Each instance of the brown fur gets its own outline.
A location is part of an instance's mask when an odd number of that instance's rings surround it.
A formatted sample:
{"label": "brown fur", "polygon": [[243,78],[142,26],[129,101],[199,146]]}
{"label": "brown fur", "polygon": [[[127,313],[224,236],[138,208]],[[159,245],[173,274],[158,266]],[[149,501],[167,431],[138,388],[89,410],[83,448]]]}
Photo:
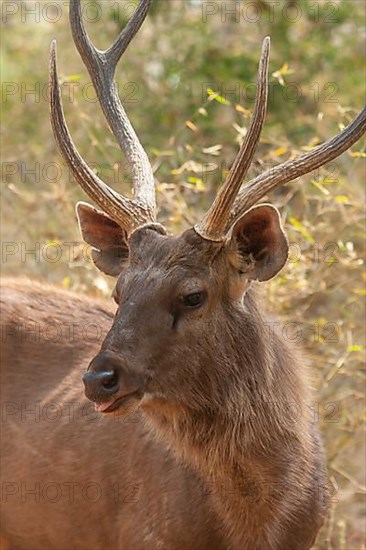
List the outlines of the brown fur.
{"label": "brown fur", "polygon": [[[30,414],[25,422],[9,407],[3,425],[3,483],[43,484],[51,482],[99,483],[103,494],[97,502],[86,502],[79,493],[72,503],[68,497],[52,504],[45,499],[36,504],[31,496],[22,500],[20,494],[8,495],[3,505],[3,531],[13,549],[97,549],[248,550],[304,550],[310,548],[324,517],[327,501],[324,459],[316,427],[311,420],[305,369],[279,335],[269,330],[247,276],[238,270],[240,250],[232,240],[229,244],[206,243],[191,230],[174,239],[146,227],[135,232],[128,243],[129,255],[114,291],[119,306],[115,316],[97,301],[31,282],[5,282],[2,299],[3,360],[2,402],[44,404],[78,402],[73,423],[64,418],[55,423],[42,418],[36,423]],[[81,376],[91,358],[90,371],[116,365],[123,387],[137,386],[140,391],[135,401],[93,423],[81,415],[86,402],[82,395]],[[73,341],[63,334],[57,342],[24,340],[18,327],[31,321],[44,322],[51,320],[78,324]],[[182,311],[180,296],[203,287],[207,297],[202,308]],[[106,338],[95,342],[84,342],[82,326],[97,322]],[[114,498],[115,484],[134,498]]]}

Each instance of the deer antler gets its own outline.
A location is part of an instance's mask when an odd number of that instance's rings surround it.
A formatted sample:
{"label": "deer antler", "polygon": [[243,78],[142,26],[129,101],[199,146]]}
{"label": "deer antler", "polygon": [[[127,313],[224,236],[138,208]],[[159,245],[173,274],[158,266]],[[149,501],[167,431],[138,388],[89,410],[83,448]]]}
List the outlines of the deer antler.
{"label": "deer antler", "polygon": [[312,150],[293,159],[276,166],[253,179],[246,185],[236,198],[230,218],[228,228],[247,210],[261,199],[265,195],[271,191],[299,177],[312,171],[339,156],[359,140],[366,131],[366,106],[343,131]]}
{"label": "deer antler", "polygon": [[155,193],[153,172],[147,156],[127,116],[119,98],[114,77],[116,65],[145,19],[152,0],[141,0],[137,9],[125,28],[120,34],[110,48],[104,51],[97,50],[89,38],[83,23],[81,11],[80,0],[70,0],[70,22],[74,41],[90,75],[105,117],[120,147],[130,163],[133,179],[134,199],[130,200],[117,193],[98,178],[82,159],[75,146],[68,130],[63,112],[61,96],[58,80],[56,57],[56,42],[52,43],[50,56],[51,120],[56,140],[63,156],[81,187],[99,206],[127,231],[131,232],[134,228],[148,222],[154,222],[156,218]]}
{"label": "deer antler", "polygon": [[[110,47],[103,52],[95,48],[86,31],[82,18],[80,0],[70,0],[70,21],[74,41],[90,75],[105,117],[122,150],[130,163],[133,177],[134,199],[130,200],[119,194],[102,182],[86,164],[76,149],[68,130],[63,112],[57,72],[56,53],[56,43],[52,43],[50,56],[51,120],[56,140],[63,156],[80,185],[98,205],[128,232],[142,224],[156,221],[155,190],[152,169],[145,152],[121,104],[114,79],[116,65],[145,19],[152,0],[142,0],[125,28]],[[259,65],[257,94],[253,117],[245,140],[234,162],[226,180],[209,210],[200,223],[195,226],[195,231],[206,240],[221,241],[238,218],[265,195],[280,186],[323,165],[341,154],[355,143],[366,130],[366,107],[345,130],[311,151],[279,165],[252,180],[239,192],[254,155],[266,114],[268,77],[268,63],[270,42],[268,36],[264,41]]]}
{"label": "deer antler", "polygon": [[196,232],[206,240],[215,241],[223,240],[231,227],[246,211],[268,193],[278,187],[327,163],[340,155],[360,139],[366,130],[366,107],[362,110],[354,120],[341,132],[313,150],[281,164],[269,170],[252,180],[239,192],[240,187],[248,170],[258,143],[266,112],[267,94],[267,72],[269,48],[269,39],[265,38],[263,45],[258,74],[258,88],[253,118],[246,138],[234,162],[226,180],[212,205],[200,223],[195,226]]}
{"label": "deer antler", "polygon": [[258,143],[265,118],[267,106],[268,88],[268,66],[270,46],[270,38],[266,37],[263,42],[261,55],[258,72],[257,85],[257,93],[253,117],[246,137],[232,166],[226,180],[213,203],[201,222],[195,226],[195,231],[201,236],[207,240],[216,241],[221,241],[226,234],[228,222],[233,204],[252,161]]}

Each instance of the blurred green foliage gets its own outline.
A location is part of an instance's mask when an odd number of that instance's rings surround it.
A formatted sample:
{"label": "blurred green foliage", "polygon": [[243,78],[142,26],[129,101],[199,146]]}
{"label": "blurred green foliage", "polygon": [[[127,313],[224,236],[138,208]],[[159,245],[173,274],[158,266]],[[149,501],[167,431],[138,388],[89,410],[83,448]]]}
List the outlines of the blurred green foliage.
{"label": "blurred green foliage", "polygon": [[[364,40],[365,4],[359,0],[307,1],[206,2],[202,0],[156,0],[150,16],[117,70],[120,93],[130,117],[152,161],[156,177],[160,219],[173,233],[194,224],[206,209],[223,180],[247,128],[253,106],[255,75],[263,36],[271,35],[270,98],[266,125],[250,176],[309,148],[331,136],[351,120],[364,103]],[[364,139],[334,162],[274,193],[269,199],[280,207],[292,246],[290,260],[281,275],[263,287],[263,298],[269,310],[278,313],[286,336],[306,352],[314,388],[314,419],[321,423],[328,454],[330,482],[334,488],[330,516],[315,548],[348,550],[365,548],[364,391],[364,314],[365,272],[363,267],[365,146]],[[86,72],[71,40],[65,2],[26,2],[36,6],[34,12],[24,10],[24,2],[10,2],[19,8],[13,16],[3,2],[5,40],[2,44],[2,234],[4,243],[16,243],[2,265],[3,274],[34,276],[88,293],[108,295],[114,282],[101,276],[83,256],[74,210],[75,201],[85,199],[56,150],[49,122],[47,94],[48,49],[51,39],[56,36],[66,116],[72,135],[82,155],[108,184],[129,195],[131,184],[129,171],[98,109]],[[100,49],[108,46],[130,16],[134,2],[88,2],[88,30]],[[36,254],[24,253],[36,248]]]}

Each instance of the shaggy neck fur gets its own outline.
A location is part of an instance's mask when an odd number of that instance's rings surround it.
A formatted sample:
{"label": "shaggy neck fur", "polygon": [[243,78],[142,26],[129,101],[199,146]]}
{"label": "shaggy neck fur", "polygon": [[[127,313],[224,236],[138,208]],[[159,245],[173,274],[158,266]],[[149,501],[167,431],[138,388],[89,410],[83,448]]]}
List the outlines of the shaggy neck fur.
{"label": "shaggy neck fur", "polygon": [[[302,475],[301,482],[306,484],[311,466],[311,448],[309,416],[305,390],[298,365],[281,339],[265,325],[253,298],[248,293],[242,309],[231,309],[226,335],[232,343],[223,353],[215,349],[210,358],[212,373],[220,370],[221,387],[218,392],[226,398],[220,401],[213,391],[211,398],[212,406],[194,410],[187,402],[176,403],[160,400],[144,408],[147,424],[175,453],[179,458],[199,471],[204,481],[202,499],[210,499],[233,548],[269,549],[282,548],[280,524],[295,514],[298,504],[299,470]],[[240,348],[232,335],[240,336]]]}

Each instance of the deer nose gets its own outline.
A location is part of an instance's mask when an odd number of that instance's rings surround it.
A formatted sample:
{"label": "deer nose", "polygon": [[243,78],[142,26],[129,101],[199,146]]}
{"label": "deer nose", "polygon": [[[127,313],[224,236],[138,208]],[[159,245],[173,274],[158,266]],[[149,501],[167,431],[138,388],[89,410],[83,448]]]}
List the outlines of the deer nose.
{"label": "deer nose", "polygon": [[93,398],[100,398],[107,397],[117,392],[119,388],[118,377],[117,373],[113,370],[107,370],[109,371],[93,372],[88,371],[84,374],[82,378],[85,386],[85,391],[88,397]]}

